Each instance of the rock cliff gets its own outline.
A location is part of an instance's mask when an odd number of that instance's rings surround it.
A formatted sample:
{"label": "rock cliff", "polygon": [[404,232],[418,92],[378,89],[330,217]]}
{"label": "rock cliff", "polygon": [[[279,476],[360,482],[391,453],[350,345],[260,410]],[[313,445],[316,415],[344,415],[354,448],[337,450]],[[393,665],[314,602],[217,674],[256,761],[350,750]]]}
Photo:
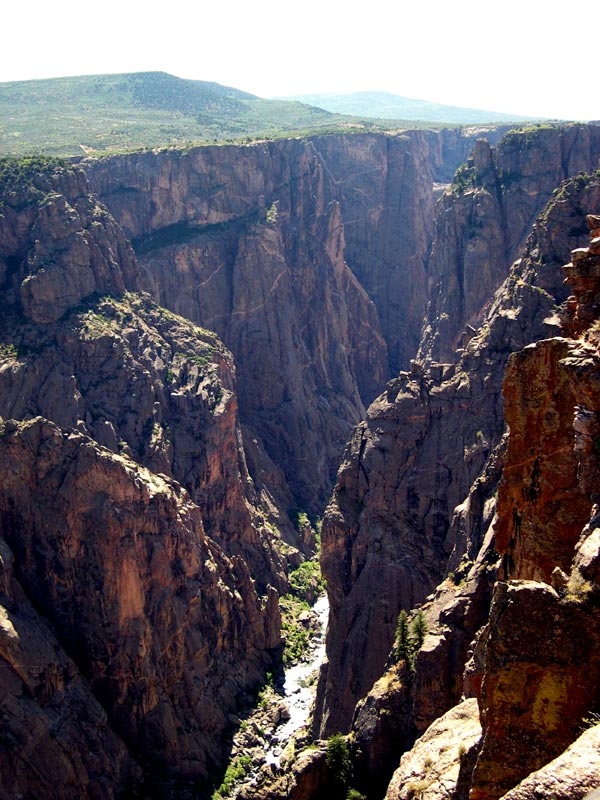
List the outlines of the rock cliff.
{"label": "rock cliff", "polygon": [[[590,247],[583,211],[600,209],[599,174],[582,174],[555,188],[565,176],[597,165],[600,130],[591,125],[522,130],[491,146],[482,140],[434,210],[435,195],[473,143],[463,132],[338,136],[251,145],[140,153],[71,166],[37,159],[0,165],[0,591],[1,789],[8,797],[179,796],[205,792],[207,775],[224,761],[235,708],[260,683],[280,641],[277,593],[287,588],[286,559],[300,560],[274,531],[298,545],[287,513],[294,507],[317,512],[329,491],[343,442],[350,435],[323,526],[322,560],[331,606],[326,662],[319,681],[314,735],[347,731],[356,787],[370,796],[488,798],[530,790],[527,777],[535,770],[546,786],[563,778],[569,744],[575,760],[588,751],[590,734],[576,741],[583,718],[598,712],[597,529],[599,411],[597,406],[600,219],[593,216]],[[331,777],[323,745],[260,790],[264,798],[326,796]],[[428,630],[417,653],[393,649],[398,611],[420,605]],[[426,303],[430,303],[417,360],[412,358]],[[401,369],[364,413],[364,407],[389,376],[389,367]],[[464,749],[449,742],[457,725],[465,727]],[[53,786],[47,778],[51,763],[59,771]]]}
{"label": "rock cliff", "polygon": [[238,393],[242,422],[250,428],[249,441],[281,469],[294,495],[289,504],[319,514],[329,492],[343,443],[364,411],[363,401],[371,398],[385,378],[386,351],[374,305],[344,261],[344,230],[337,202],[330,192],[321,159],[311,142],[274,142],[247,147],[207,147],[180,153],[150,153],[94,163],[87,166],[91,180],[135,244],[146,287],[161,304],[216,332],[234,353],[238,367]]}
{"label": "rock cliff", "polygon": [[[333,499],[327,509],[323,530],[322,567],[328,582],[332,620],[328,641],[328,666],[321,689],[322,705],[317,717],[322,733],[349,728],[355,704],[381,673],[393,640],[395,623],[399,610],[421,603],[449,571],[456,571],[462,558],[474,560],[485,534],[479,530],[477,542],[469,544],[464,533],[472,518],[476,496],[468,503],[466,520],[452,520],[502,437],[504,426],[501,392],[502,377],[508,354],[558,329],[557,305],[566,298],[560,267],[569,257],[570,249],[581,242],[580,190],[594,207],[594,185],[581,181],[560,201],[553,201],[547,212],[538,219],[524,256],[512,265],[504,263],[505,282],[488,304],[488,312],[454,363],[414,362],[410,372],[403,372],[371,406],[350,440],[339,471]],[[448,199],[441,200],[437,214],[445,216]],[[459,208],[463,208],[463,197],[453,198]],[[483,493],[493,497],[495,483]],[[564,232],[560,242],[555,231]]]}
{"label": "rock cliff", "polygon": [[[4,173],[1,224],[2,302],[0,378],[0,537],[3,549],[2,656],[3,719],[6,729],[1,771],[8,796],[97,796],[106,784],[106,796],[118,796],[143,778],[160,782],[205,780],[210,769],[223,762],[230,712],[262,679],[280,639],[276,587],[286,587],[285,562],[261,511],[261,498],[248,475],[237,414],[232,357],[215,335],[155,306],[148,298],[123,290],[136,287],[139,278],[134,254],[118,225],[93,195],[80,168],[32,160]],[[50,790],[44,766],[56,758],[61,770]]]}
{"label": "rock cliff", "polygon": [[[582,248],[582,208],[600,208],[600,185],[598,174],[579,176],[559,188],[536,223],[526,249],[495,296],[478,332],[471,338],[454,369],[468,379],[471,392],[482,377],[500,410],[500,383],[503,375],[508,437],[480,428],[490,457],[484,472],[473,484],[465,501],[457,505],[446,536],[454,548],[445,568],[452,571],[422,606],[429,628],[411,674],[404,672],[394,695],[382,702],[381,687],[398,667],[388,671],[356,709],[351,735],[358,788],[380,797],[371,776],[389,770],[393,751],[399,753],[418,733],[427,732],[403,762],[388,790],[388,798],[408,797],[416,786],[423,797],[439,797],[441,779],[449,797],[498,798],[521,782],[524,797],[536,783],[532,772],[550,787],[565,782],[576,791],[578,746],[574,744],[571,766],[568,753],[553,762],[579,735],[584,719],[595,715],[599,687],[596,600],[598,463],[594,447],[598,431],[595,383],[597,379],[597,217],[589,217],[593,244]],[[377,493],[383,476],[373,471],[368,438],[357,470],[363,491],[354,507],[346,501],[343,469],[325,522],[324,541],[337,540],[347,547],[344,565],[333,572],[333,602],[341,585],[342,621],[346,599],[341,577],[355,570],[361,577],[351,588],[369,580],[363,573],[378,567],[373,556],[361,559],[362,520],[368,518],[373,487]],[[359,660],[368,658],[356,643],[367,639],[371,649],[385,632],[384,623],[369,629],[362,626],[357,593],[353,605],[359,634],[355,639],[352,625],[343,630],[346,644],[341,654],[329,643],[331,658],[321,681],[322,727],[338,724],[349,692],[331,690],[341,678],[332,669],[351,660],[347,653],[355,646]],[[478,696],[483,734],[481,745],[468,746],[447,763],[436,752],[443,745],[435,719],[458,703],[463,694]],[[561,271],[574,293],[563,306],[562,322],[578,339],[551,338],[520,348],[558,328],[557,302],[566,298]],[[359,523],[342,537],[334,526],[359,507]],[[372,406],[363,429],[371,435],[375,414]],[[430,363],[420,374],[428,380],[440,368]],[[475,407],[484,421],[489,410],[479,397]],[[393,707],[395,724],[381,736]],[[466,429],[452,414],[450,427]],[[390,647],[395,628],[388,626]],[[495,585],[497,567],[503,581]]]}
{"label": "rock cliff", "polygon": [[563,181],[579,172],[589,173],[597,168],[600,151],[600,128],[595,126],[571,125],[559,127],[544,126],[508,132],[493,149],[486,140],[478,140],[472,153],[454,177],[451,192],[442,197],[436,218],[434,244],[428,266],[429,282],[429,305],[419,349],[419,358],[445,362],[454,359],[454,351],[464,343],[479,325],[491,298],[505,279],[507,266],[522,252],[531,227],[554,191]]}
{"label": "rock cliff", "polygon": [[[486,622],[494,583],[495,546],[504,553],[504,566],[511,576],[549,579],[556,566],[569,573],[574,547],[590,514],[590,484],[598,473],[593,454],[596,416],[586,411],[585,396],[593,394],[586,376],[586,390],[578,389],[584,356],[579,343],[561,344],[551,364],[579,364],[580,370],[544,366],[542,342],[530,369],[523,371],[520,359],[533,358],[527,349],[514,357],[504,383],[507,401],[525,415],[517,423],[508,418],[511,434],[538,453],[556,454],[539,476],[534,456],[523,465],[522,449],[506,453],[501,387],[508,354],[559,330],[558,306],[567,297],[560,268],[575,247],[572,265],[564,269],[579,293],[568,302],[571,320],[586,316],[574,311],[582,295],[588,318],[595,302],[593,255],[581,247],[587,237],[581,224],[582,208],[599,208],[598,175],[581,176],[560,187],[536,222],[524,253],[508,270],[508,276],[488,305],[487,313],[453,364],[415,363],[370,408],[347,450],[324,522],[322,561],[332,604],[332,622],[328,639],[328,662],[321,677],[315,729],[323,735],[351,726],[362,790],[369,785],[371,752],[389,769],[390,750],[426,729],[435,719],[459,701],[463,690],[477,693],[482,679],[491,694],[492,679],[481,664],[471,663],[464,686],[461,678],[476,631]],[[378,684],[354,713],[354,704],[383,669],[393,642],[398,609],[416,606],[450,572],[450,576],[423,607],[430,630],[416,660],[416,673],[399,688],[393,708],[403,707],[394,735],[377,733],[386,715],[386,706],[377,708]],[[572,741],[573,728],[592,696],[584,695],[552,752],[546,750],[538,763],[528,754],[522,777],[554,756]],[[544,420],[542,440],[536,447],[530,433],[537,428],[527,408]],[[577,447],[572,436],[559,445],[552,439],[571,429],[576,407]],[[495,530],[490,528],[497,502],[501,511]],[[505,478],[496,501],[497,482],[504,471]],[[570,625],[586,625],[574,612]],[[490,732],[490,750],[500,738]],[[549,397],[548,386],[556,387],[556,398]],[[529,659],[534,663],[536,648],[532,643]],[[564,647],[565,663],[574,654]],[[530,504],[527,518],[520,506]],[[524,739],[519,748],[528,753]],[[549,369],[561,373],[560,381]]]}
{"label": "rock cliff", "polygon": [[425,263],[431,240],[434,181],[444,179],[463,160],[473,140],[469,133],[411,131],[401,136],[361,135],[317,137],[313,139],[150,153],[84,163],[93,187],[133,241],[147,289],[160,304],[216,332],[234,354],[238,369],[238,393],[242,423],[248,427],[249,462],[254,479],[260,484],[261,469],[273,473],[264,461],[276,464],[290,489],[280,488],[282,502],[320,514],[330,493],[345,441],[384,381],[413,355],[426,303]]}

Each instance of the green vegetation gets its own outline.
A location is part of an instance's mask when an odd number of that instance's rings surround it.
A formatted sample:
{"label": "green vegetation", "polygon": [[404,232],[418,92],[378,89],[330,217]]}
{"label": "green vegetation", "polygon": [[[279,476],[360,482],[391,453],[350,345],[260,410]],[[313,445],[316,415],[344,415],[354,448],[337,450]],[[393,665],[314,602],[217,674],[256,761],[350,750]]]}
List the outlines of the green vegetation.
{"label": "green vegetation", "polygon": [[457,196],[464,194],[477,186],[477,171],[475,167],[464,162],[457,170],[453,178],[451,188],[452,193]]}
{"label": "green vegetation", "polygon": [[282,634],[284,642],[284,648],[282,656],[283,663],[287,666],[296,663],[306,657],[310,643],[311,633],[299,620],[301,614],[309,610],[310,606],[307,602],[290,595],[285,595],[279,600],[282,622]]}
{"label": "green vegetation", "polygon": [[393,648],[393,656],[398,661],[403,660],[407,662],[410,672],[414,672],[417,654],[423,644],[427,630],[427,624],[423,613],[420,609],[415,615],[410,626],[407,612],[403,609],[398,616],[394,645]]}
{"label": "green vegetation", "polygon": [[275,200],[266,212],[266,219],[267,223],[271,224],[275,224],[277,221],[279,212],[278,208],[279,204],[279,201]]}
{"label": "green vegetation", "polygon": [[349,747],[347,740],[341,733],[335,733],[327,740],[326,755],[326,761],[327,767],[333,782],[345,793],[352,775],[352,766]]}
{"label": "green vegetation", "polygon": [[600,713],[590,712],[588,716],[583,718],[581,728],[584,730],[600,725]]}
{"label": "green vegetation", "polygon": [[311,560],[304,562],[295,570],[290,573],[289,580],[291,594],[300,600],[308,602],[313,602],[323,592],[325,587],[318,561]]}
{"label": "green vegetation", "polygon": [[580,572],[574,570],[568,579],[564,598],[567,602],[579,603],[583,603],[588,597],[593,590],[593,585],[582,576]]}
{"label": "green vegetation", "polygon": [[236,783],[243,779],[247,773],[252,761],[249,756],[242,755],[237,757],[231,762],[227,768],[222,782],[218,789],[215,790],[212,795],[212,800],[218,800],[221,798],[229,797]]}
{"label": "green vegetation", "polygon": [[17,348],[14,343],[0,343],[0,358],[10,359],[14,360],[18,358],[18,353]]}
{"label": "green vegetation", "polygon": [[69,156],[96,155],[147,148],[188,146],[194,143],[214,144],[230,141],[250,141],[257,138],[271,138],[301,131],[315,132],[341,128],[349,124],[364,129],[364,123],[296,102],[262,99],[236,89],[209,82],[185,80],[160,72],[72,77],[4,83],[0,84],[0,152],[9,155],[25,155],[35,153]]}
{"label": "green vegetation", "polygon": [[0,158],[0,208],[5,201],[1,196],[6,196],[16,192],[29,194],[28,201],[41,202],[52,189],[57,176],[68,171],[73,171],[77,169],[63,159],[41,156],[31,156],[22,158],[8,157]]}

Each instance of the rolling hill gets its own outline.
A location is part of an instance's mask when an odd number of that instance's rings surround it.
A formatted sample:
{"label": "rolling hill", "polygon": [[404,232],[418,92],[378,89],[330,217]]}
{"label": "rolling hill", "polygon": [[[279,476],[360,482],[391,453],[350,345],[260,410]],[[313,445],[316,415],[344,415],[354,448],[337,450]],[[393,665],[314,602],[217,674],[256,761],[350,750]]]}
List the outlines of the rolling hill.
{"label": "rolling hill", "polygon": [[530,118],[517,115],[441,104],[419,99],[413,99],[385,92],[365,91],[352,93],[334,94],[307,94],[284,98],[288,100],[300,102],[321,108],[333,113],[384,119],[397,119],[426,122],[432,121],[459,124],[503,123],[524,121]]}
{"label": "rolling hill", "polygon": [[320,129],[348,121],[337,115],[293,101],[265,100],[239,90],[214,83],[181,79],[163,72],[149,72],[60,78],[4,83],[0,83],[0,155],[22,155],[34,152],[56,155],[69,155],[181,144],[203,141],[212,142],[255,137],[263,134],[269,136],[305,129]]}

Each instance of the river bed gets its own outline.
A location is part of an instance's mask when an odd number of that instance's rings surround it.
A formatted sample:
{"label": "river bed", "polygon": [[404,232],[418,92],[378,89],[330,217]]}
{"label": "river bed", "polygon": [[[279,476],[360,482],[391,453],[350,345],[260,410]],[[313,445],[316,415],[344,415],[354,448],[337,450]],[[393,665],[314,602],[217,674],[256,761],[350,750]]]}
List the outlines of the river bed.
{"label": "river bed", "polygon": [[325,635],[329,613],[328,597],[324,594],[315,603],[312,610],[317,616],[319,624],[319,632],[312,638],[310,654],[307,660],[294,665],[285,670],[285,678],[281,692],[289,713],[289,719],[283,722],[276,728],[265,756],[266,763],[278,766],[281,753],[293,734],[306,726],[315,694],[319,669],[325,657]]}

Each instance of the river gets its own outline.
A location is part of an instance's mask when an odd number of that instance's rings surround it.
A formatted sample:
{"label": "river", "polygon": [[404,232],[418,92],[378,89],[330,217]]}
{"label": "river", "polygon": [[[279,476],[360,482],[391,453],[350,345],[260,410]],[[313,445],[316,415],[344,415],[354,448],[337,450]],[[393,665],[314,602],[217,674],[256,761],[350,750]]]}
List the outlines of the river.
{"label": "river", "polygon": [[291,736],[307,724],[316,689],[316,679],[318,675],[318,671],[325,657],[325,635],[329,613],[329,603],[325,594],[314,603],[313,610],[319,619],[319,632],[312,639],[309,659],[294,665],[285,670],[285,678],[282,689],[283,695],[289,714],[289,718],[275,729],[269,749],[266,753],[266,763],[278,766],[282,750],[289,741]]}

